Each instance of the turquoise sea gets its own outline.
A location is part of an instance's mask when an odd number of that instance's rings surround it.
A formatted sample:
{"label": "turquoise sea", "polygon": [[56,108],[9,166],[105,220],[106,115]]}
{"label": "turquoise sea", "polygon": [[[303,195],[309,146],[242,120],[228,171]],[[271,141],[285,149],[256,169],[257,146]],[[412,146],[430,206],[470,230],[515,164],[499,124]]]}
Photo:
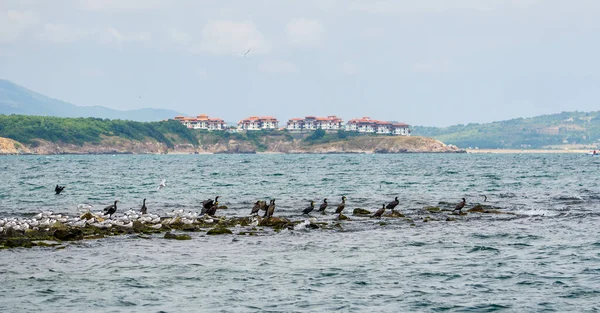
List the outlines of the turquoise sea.
{"label": "turquoise sea", "polygon": [[[79,204],[91,205],[96,212],[119,199],[116,217],[131,208],[139,209],[144,197],[150,213],[166,216],[174,210],[199,212],[203,200],[220,195],[219,203],[228,207],[217,215],[248,216],[255,201],[277,199],[275,215],[304,221],[301,211],[313,199],[318,207],[324,197],[329,199],[328,215],[312,214],[320,222],[334,223],[334,211],[342,196],[348,197],[345,212],[351,219],[334,228],[267,231],[259,236],[240,235],[244,228],[233,228],[234,235],[207,236],[205,232],[191,233],[192,241],[163,240],[162,234],[145,238],[129,235],[66,243],[66,249],[36,247],[0,250],[0,312],[466,312],[600,312],[600,181],[598,177],[600,159],[585,155],[521,154],[339,154],[331,155],[122,155],[0,156],[0,218],[26,218],[50,209],[57,214],[77,216]],[[411,219],[354,217],[351,213],[355,207],[374,211],[397,196],[401,203],[396,209]],[[494,206],[506,214],[469,213],[463,216],[450,215],[448,211],[430,212],[425,207],[453,208],[464,196],[467,210],[479,203]],[[67,185],[62,194],[54,195],[54,185]],[[167,187],[156,190],[163,177]]]}

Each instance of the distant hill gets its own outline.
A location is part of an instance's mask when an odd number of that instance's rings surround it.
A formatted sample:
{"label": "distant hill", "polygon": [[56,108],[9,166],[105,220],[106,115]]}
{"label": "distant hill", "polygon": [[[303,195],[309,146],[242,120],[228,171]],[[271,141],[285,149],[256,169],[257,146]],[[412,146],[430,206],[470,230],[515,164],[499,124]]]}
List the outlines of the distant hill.
{"label": "distant hill", "polygon": [[157,121],[175,117],[176,115],[185,115],[175,111],[164,109],[150,109],[152,108],[123,111],[116,110],[100,106],[78,106],[58,100],[50,98],[6,80],[0,80],[0,114],[10,115],[15,114],[44,116],[67,117],[88,117],[129,120],[136,121]]}
{"label": "distant hill", "polygon": [[566,112],[529,118],[520,118],[503,121],[481,124],[473,123],[466,125],[457,125],[443,128],[416,126],[412,127],[411,133],[415,135],[435,138],[447,144],[452,144],[462,148],[476,147],[488,149],[502,148],[506,149],[549,148],[561,149],[566,148],[597,148],[600,143],[600,111],[586,112],[579,112]]}

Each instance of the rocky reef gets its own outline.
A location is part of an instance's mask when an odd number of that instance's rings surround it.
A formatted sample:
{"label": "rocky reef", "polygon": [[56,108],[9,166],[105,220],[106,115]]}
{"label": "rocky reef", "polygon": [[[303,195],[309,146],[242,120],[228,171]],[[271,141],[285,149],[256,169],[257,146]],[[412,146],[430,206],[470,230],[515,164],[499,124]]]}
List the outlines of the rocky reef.
{"label": "rocky reef", "polygon": [[[210,236],[226,235],[239,236],[260,236],[287,230],[305,230],[318,229],[341,230],[354,223],[373,219],[370,211],[356,207],[352,212],[353,219],[341,214],[328,219],[319,220],[313,217],[296,220],[280,217],[262,218],[258,216],[230,217],[201,215],[195,213],[175,212],[163,217],[153,214],[143,215],[139,212],[127,211],[120,218],[108,219],[101,213],[87,212],[79,216],[69,216],[47,212],[40,213],[30,218],[0,218],[0,249],[20,247],[28,248],[35,247],[53,247],[61,250],[70,241],[88,240],[121,235],[135,235],[143,238],[160,237],[172,240],[189,240],[193,238],[187,233],[203,233]],[[385,213],[379,220],[379,227],[386,226],[389,221],[398,220],[414,227],[418,223],[441,222],[454,222],[469,214],[503,214],[514,215],[514,213],[504,211],[500,208],[478,204],[460,214],[452,212],[445,203],[440,203],[440,207],[425,207],[419,210],[419,216],[408,217],[396,210]]]}

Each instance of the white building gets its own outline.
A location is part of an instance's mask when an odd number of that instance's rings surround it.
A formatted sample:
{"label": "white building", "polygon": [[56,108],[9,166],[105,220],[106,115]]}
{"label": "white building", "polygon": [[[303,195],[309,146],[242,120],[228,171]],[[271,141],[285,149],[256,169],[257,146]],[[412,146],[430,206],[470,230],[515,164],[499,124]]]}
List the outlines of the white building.
{"label": "white building", "polygon": [[389,122],[373,120],[368,117],[365,117],[357,119],[353,119],[347,122],[344,130],[348,131],[364,133],[372,133],[386,135],[396,135],[409,136],[410,132],[409,125],[401,123],[396,123],[396,124]]}
{"label": "white building", "polygon": [[304,118],[294,118],[290,119],[287,123],[286,129],[291,131],[312,130],[320,129],[329,130],[336,130],[343,129],[343,120],[335,116],[319,117],[311,116],[307,116]]}
{"label": "white building", "polygon": [[222,119],[218,118],[210,118],[205,114],[201,114],[196,117],[192,117],[176,116],[174,119],[179,121],[188,128],[192,129],[215,130],[223,130],[227,129],[226,123]]}
{"label": "white building", "polygon": [[276,118],[268,116],[260,117],[255,116],[251,116],[238,122],[238,130],[243,130],[247,131],[250,130],[273,129],[278,129],[278,121]]}

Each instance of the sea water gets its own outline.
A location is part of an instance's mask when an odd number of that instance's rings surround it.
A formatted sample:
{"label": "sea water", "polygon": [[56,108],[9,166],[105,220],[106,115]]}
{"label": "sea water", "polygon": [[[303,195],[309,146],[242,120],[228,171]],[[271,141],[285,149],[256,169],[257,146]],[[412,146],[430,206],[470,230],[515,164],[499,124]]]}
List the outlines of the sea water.
{"label": "sea water", "polygon": [[[192,240],[182,241],[164,240],[161,233],[149,238],[129,235],[66,243],[66,249],[42,248],[0,250],[0,312],[298,312],[442,312],[600,312],[600,182],[597,177],[600,159],[584,155],[530,154],[407,154],[391,155],[344,154],[338,155],[152,155],[0,156],[0,217],[26,217],[45,211],[77,216],[79,204],[88,204],[98,211],[119,199],[118,215],[131,208],[138,210],[144,197],[150,213],[165,215],[174,210],[200,212],[202,201],[220,195],[219,203],[229,208],[216,213],[227,216],[248,216],[255,201],[277,199],[275,215],[301,221],[307,218],[300,213],[313,199],[318,207],[324,198],[329,199],[328,215],[311,214],[319,221],[335,224],[333,212],[343,196],[347,197],[345,213],[352,219],[330,229],[302,229],[264,232],[259,236],[240,235],[236,228],[233,235],[207,236],[205,232],[190,233]],[[398,196],[401,203],[395,208],[407,218],[371,218],[351,216],[354,207],[374,211]],[[466,210],[480,203],[496,207],[502,214],[471,213],[459,217],[448,212],[464,197],[467,201]],[[54,195],[55,184],[67,185],[61,195]],[[441,212],[427,211],[428,206],[442,208]],[[167,186],[157,190],[163,177]]]}

